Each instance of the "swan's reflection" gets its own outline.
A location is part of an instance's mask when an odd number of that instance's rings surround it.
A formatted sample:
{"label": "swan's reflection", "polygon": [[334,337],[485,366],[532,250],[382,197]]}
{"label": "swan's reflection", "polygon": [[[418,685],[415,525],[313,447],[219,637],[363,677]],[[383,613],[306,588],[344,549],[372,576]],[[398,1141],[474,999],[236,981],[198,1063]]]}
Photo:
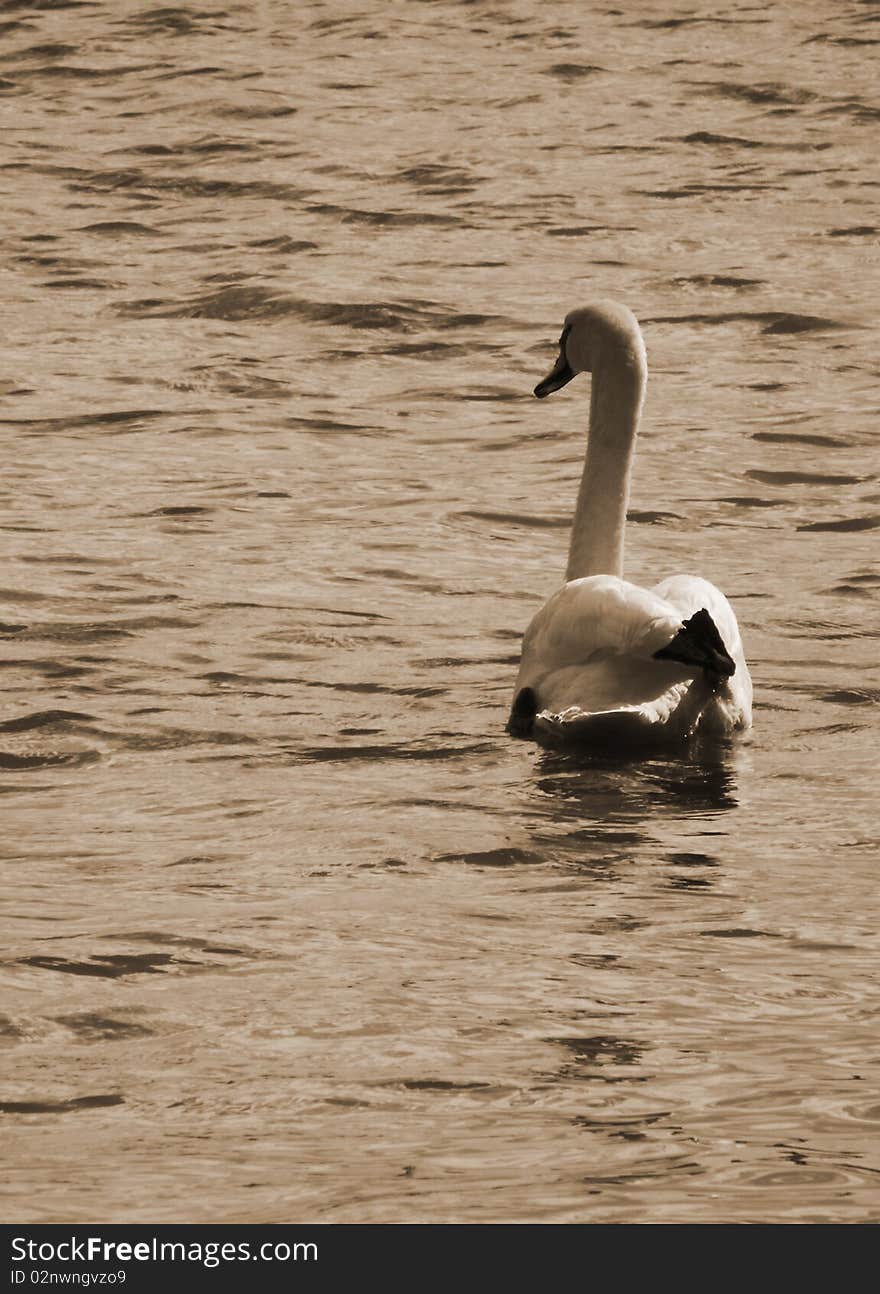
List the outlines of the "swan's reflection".
{"label": "swan's reflection", "polygon": [[[664,996],[679,992],[664,980],[665,966],[658,960],[657,923],[665,923],[679,942],[697,897],[713,893],[725,871],[723,859],[703,837],[725,836],[732,828],[740,800],[738,780],[744,768],[742,751],[734,744],[702,741],[683,749],[638,758],[634,752],[545,749],[538,754],[529,788],[532,841],[552,853],[567,878],[558,888],[572,891],[579,915],[580,947],[568,953],[570,982],[578,982],[582,995],[574,1008],[556,1015],[563,1025],[544,1037],[558,1049],[559,1064],[546,1080],[569,1090],[583,1084],[583,1104],[571,1121],[607,1138],[607,1142],[585,1144],[585,1163],[608,1162],[610,1173],[618,1162],[613,1150],[615,1139],[647,1140],[644,1124],[666,1118],[643,1097],[647,1113],[629,1113],[624,1101],[638,1091],[648,1092]],[[610,1084],[620,1093],[619,1106],[606,1094]],[[593,1186],[600,1180],[593,1171],[587,1181]],[[653,1170],[638,1163],[639,1174]]]}
{"label": "swan's reflection", "polygon": [[[716,821],[718,834],[726,834],[732,824],[724,821],[739,805],[737,780],[742,758],[736,745],[716,742],[693,743],[687,750],[655,753],[649,758],[636,758],[632,752],[544,749],[538,756],[531,781],[526,788],[531,845],[555,856],[564,867],[609,881],[640,857],[657,858],[659,839],[668,863],[677,869],[678,880],[670,884],[679,889],[707,888],[714,880],[704,867],[713,868],[716,860],[702,851],[694,852],[689,820],[703,820],[708,831]],[[683,829],[681,841],[669,840],[677,825]],[[698,858],[704,865],[696,869]]]}
{"label": "swan's reflection", "polygon": [[642,760],[625,751],[543,750],[535,766],[534,791],[552,803],[545,805],[545,814],[557,816],[557,820],[603,823],[637,823],[654,816],[709,815],[737,808],[737,751],[731,744],[714,743],[695,744],[685,751],[664,753]]}

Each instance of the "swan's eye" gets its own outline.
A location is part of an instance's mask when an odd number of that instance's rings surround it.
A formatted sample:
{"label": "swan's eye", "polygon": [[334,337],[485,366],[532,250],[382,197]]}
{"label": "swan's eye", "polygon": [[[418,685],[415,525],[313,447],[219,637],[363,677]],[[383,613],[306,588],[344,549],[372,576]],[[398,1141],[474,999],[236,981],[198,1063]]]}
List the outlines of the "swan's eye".
{"label": "swan's eye", "polygon": [[570,325],[567,325],[562,332],[559,341],[560,352],[564,353],[566,342],[571,330]]}

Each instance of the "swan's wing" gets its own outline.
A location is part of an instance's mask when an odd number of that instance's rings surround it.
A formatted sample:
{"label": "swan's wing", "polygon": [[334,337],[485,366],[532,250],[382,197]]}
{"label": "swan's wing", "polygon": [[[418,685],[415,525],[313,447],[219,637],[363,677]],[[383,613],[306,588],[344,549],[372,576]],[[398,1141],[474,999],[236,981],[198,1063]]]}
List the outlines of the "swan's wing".
{"label": "swan's wing", "polygon": [[734,673],[717,692],[705,716],[707,725],[717,727],[725,731],[747,728],[751,725],[752,705],[752,683],[745,657],[741,635],[736,616],[728,600],[717,587],[702,578],[688,575],[677,575],[668,578],[655,586],[650,592],[672,606],[685,620],[703,608],[708,611],[736,668]]}
{"label": "swan's wing", "polygon": [[516,687],[517,694],[523,687],[536,687],[550,674],[601,659],[627,655],[650,661],[653,652],[668,643],[680,626],[681,618],[674,606],[655,594],[612,576],[592,576],[567,582],[533,618],[524,636],[521,662]]}
{"label": "swan's wing", "polygon": [[594,576],[568,582],[540,610],[527,629],[508,729],[518,736],[533,732],[560,739],[642,736],[670,725],[682,701],[693,673],[679,662],[654,659],[654,652],[667,645],[681,626],[681,617],[672,605],[651,592],[611,576]]}

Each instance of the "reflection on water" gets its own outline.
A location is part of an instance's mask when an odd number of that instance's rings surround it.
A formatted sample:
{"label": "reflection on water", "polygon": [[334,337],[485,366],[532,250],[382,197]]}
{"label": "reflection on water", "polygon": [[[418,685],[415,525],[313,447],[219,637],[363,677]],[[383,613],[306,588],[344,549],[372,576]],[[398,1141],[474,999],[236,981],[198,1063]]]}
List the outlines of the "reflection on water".
{"label": "reflection on water", "polygon": [[[737,807],[736,766],[741,752],[728,746],[707,746],[643,760],[629,754],[615,757],[602,753],[543,751],[538,760],[533,781],[535,793],[547,801],[541,806],[550,821],[550,831],[575,822],[584,826],[592,823],[597,836],[607,840],[606,828],[619,824],[654,823],[666,816],[677,818],[720,814]],[[575,833],[581,839],[585,833],[581,830]],[[636,833],[628,844],[639,840]]]}
{"label": "reflection on water", "polygon": [[[864,412],[876,403],[875,293],[866,258],[877,232],[872,6],[780,5],[718,13],[659,3],[628,13],[573,2],[339,7],[329,3],[154,7],[120,4],[5,6],[0,85],[12,219],[1,250],[7,319],[0,405],[5,470],[0,485],[0,770],[8,899],[1,1026],[10,1216],[22,1221],[864,1221],[876,1214],[877,1062],[876,711],[880,688],[871,617],[877,462]],[[540,749],[503,733],[522,630],[561,576],[587,418],[587,379],[546,407],[531,398],[565,311],[593,295],[625,300],[643,321],[651,373],[627,530],[627,574],[646,586],[679,569],[710,577],[735,603],[756,687],[755,729],[742,743],[638,760]]]}

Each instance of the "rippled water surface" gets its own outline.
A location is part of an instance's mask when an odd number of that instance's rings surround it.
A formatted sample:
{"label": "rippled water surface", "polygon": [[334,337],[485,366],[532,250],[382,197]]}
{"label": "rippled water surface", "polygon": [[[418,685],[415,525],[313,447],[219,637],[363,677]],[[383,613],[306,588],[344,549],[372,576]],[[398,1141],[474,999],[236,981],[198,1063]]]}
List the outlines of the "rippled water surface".
{"label": "rippled water surface", "polygon": [[[880,8],[829,0],[722,7],[681,3],[259,3],[152,8],[146,3],[0,3],[4,295],[0,603],[0,781],[8,911],[3,969],[6,1217],[19,1221],[863,1221],[877,1217],[880,1146],[876,772],[877,654],[877,62]],[[541,405],[531,398],[568,308],[598,295],[624,300],[642,320],[652,372],[631,500],[627,574],[647,584],[683,568],[717,581],[737,607],[756,688],[755,728],[738,746],[631,763],[546,752],[503,733],[523,626],[560,579],[583,448],[588,378]]]}

